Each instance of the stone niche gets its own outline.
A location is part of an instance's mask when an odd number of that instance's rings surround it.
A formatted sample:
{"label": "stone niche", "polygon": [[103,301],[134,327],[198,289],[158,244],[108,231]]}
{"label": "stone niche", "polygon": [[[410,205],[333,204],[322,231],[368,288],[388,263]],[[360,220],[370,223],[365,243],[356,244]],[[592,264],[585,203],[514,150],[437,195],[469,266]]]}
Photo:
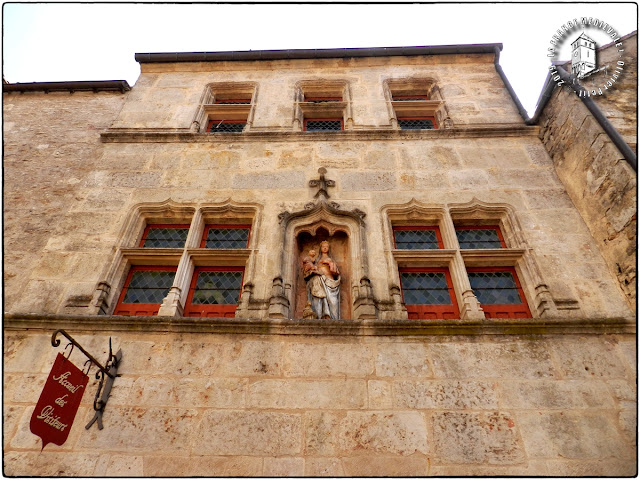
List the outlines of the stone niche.
{"label": "stone niche", "polygon": [[297,269],[294,278],[294,285],[293,306],[294,318],[303,318],[303,311],[307,301],[306,283],[302,271],[302,261],[312,248],[320,255],[320,243],[328,240],[330,247],[329,254],[333,261],[337,263],[341,275],[340,298],[340,319],[347,319],[352,318],[350,289],[351,281],[351,266],[348,235],[346,231],[325,226],[312,225],[298,232],[296,239]]}

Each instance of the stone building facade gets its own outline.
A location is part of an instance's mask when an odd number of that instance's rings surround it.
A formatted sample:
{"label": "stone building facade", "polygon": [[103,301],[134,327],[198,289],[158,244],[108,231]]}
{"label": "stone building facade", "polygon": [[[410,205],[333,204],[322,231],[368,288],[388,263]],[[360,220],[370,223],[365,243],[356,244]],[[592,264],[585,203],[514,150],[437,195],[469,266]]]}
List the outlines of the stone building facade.
{"label": "stone building facade", "polygon": [[[549,140],[550,119],[533,126],[522,118],[498,65],[500,44],[385,49],[137,54],[142,73],[133,89],[121,82],[4,85],[5,173],[4,474],[9,475],[144,476],[220,476],[633,475],[636,471],[635,316],[592,220],[576,198]],[[107,354],[108,338],[124,355],[104,415],[104,430],[82,428],[92,417],[96,381],[91,381],[67,443],[44,448],[28,428],[31,415],[58,348],[51,348],[51,333],[62,327],[99,359]],[[336,268],[320,277],[326,289],[338,281],[339,313],[316,319],[312,300],[322,296],[307,283],[318,278],[328,255]],[[539,114],[552,117],[559,95]],[[319,254],[308,268],[302,265],[312,248]],[[70,356],[78,366],[86,360],[77,349]]]}

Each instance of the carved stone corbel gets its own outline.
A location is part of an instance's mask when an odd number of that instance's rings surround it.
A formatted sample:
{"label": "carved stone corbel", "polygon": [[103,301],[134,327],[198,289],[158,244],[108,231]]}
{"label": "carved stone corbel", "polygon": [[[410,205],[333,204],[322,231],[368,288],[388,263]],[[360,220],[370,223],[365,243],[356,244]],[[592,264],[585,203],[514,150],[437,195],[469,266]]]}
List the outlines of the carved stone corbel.
{"label": "carved stone corbel", "polygon": [[180,302],[181,291],[182,292],[181,288],[176,286],[172,286],[169,291],[167,295],[163,300],[163,302],[158,312],[158,316],[164,316],[177,317],[183,315],[183,307]]}

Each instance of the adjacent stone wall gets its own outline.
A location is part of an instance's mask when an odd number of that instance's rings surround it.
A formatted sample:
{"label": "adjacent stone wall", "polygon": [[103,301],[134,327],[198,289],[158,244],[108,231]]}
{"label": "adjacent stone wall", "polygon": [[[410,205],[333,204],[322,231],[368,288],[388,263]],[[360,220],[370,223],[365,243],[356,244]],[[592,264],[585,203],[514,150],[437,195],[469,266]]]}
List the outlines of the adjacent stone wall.
{"label": "adjacent stone wall", "polygon": [[[567,192],[586,223],[608,265],[609,270],[618,280],[619,289],[623,292],[631,308],[636,309],[637,189],[636,174],[578,97],[568,87],[555,90],[540,118],[540,136],[553,161],[557,174],[566,187]],[[636,130],[635,98],[638,78],[633,73],[633,62],[638,60],[633,55],[633,37],[624,41],[627,50],[625,56],[631,65],[614,89],[605,98],[595,100],[618,129],[635,148],[635,136],[628,132]],[[603,56],[612,53],[604,51]]]}
{"label": "adjacent stone wall", "polygon": [[[100,229],[94,227],[110,220],[102,214],[121,206],[123,199],[115,197],[115,203],[109,205],[105,200],[105,192],[89,192],[81,188],[90,172],[98,165],[103,146],[99,139],[100,132],[109,127],[122,107],[126,95],[115,93],[60,92],[52,93],[3,93],[3,134],[4,147],[3,170],[4,180],[3,189],[4,211],[3,223],[4,255],[4,298],[8,309],[17,302],[38,298],[40,303],[33,311],[54,311],[61,307],[62,294],[69,286],[57,279],[75,271],[73,290],[83,292],[96,287],[90,272],[101,268],[106,258],[97,256],[95,252],[110,251],[109,239],[100,236]],[[83,229],[84,235],[78,235],[75,229],[82,229],[82,220],[75,211],[84,201],[96,205],[92,217],[93,223]]]}
{"label": "adjacent stone wall", "polygon": [[[636,474],[635,447],[636,435],[635,339],[632,335],[494,336],[390,336],[386,337],[211,334],[111,333],[115,349],[122,348],[124,357],[104,415],[104,430],[83,428],[93,415],[92,404],[96,383],[90,383],[67,443],[60,447],[50,443],[41,454],[41,440],[29,432],[29,419],[58,349],[51,348],[49,332],[6,330],[4,341],[4,475],[14,476],[380,476],[474,475],[629,476]],[[101,359],[105,356],[109,333],[73,331],[75,339]],[[81,365],[85,360],[75,349],[72,360]]]}

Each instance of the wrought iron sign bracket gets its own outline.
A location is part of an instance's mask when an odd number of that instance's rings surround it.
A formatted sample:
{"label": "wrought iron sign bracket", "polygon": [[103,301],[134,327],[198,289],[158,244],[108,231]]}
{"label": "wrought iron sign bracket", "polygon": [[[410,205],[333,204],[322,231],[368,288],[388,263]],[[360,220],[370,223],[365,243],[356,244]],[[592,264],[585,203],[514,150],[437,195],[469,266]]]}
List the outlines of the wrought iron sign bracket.
{"label": "wrought iron sign bracket", "polygon": [[[112,351],[111,338],[109,340],[109,356],[104,367],[74,339],[64,330],[58,329],[52,335],[51,342],[53,347],[59,346],[61,341],[56,338],[59,333],[67,338],[70,342],[65,349],[71,346],[70,355],[74,347],[78,347],[83,354],[88,358],[84,365],[89,364],[86,373],[87,376],[93,364],[99,369],[96,373],[96,379],[99,380],[98,387],[93,404],[94,409],[96,413],[92,419],[84,428],[88,429],[97,421],[99,430],[103,430],[102,417],[103,413],[110,394],[113,383],[118,375],[117,370],[122,358],[122,351],[121,349],[114,355]],[[105,375],[107,379],[105,384]]]}

